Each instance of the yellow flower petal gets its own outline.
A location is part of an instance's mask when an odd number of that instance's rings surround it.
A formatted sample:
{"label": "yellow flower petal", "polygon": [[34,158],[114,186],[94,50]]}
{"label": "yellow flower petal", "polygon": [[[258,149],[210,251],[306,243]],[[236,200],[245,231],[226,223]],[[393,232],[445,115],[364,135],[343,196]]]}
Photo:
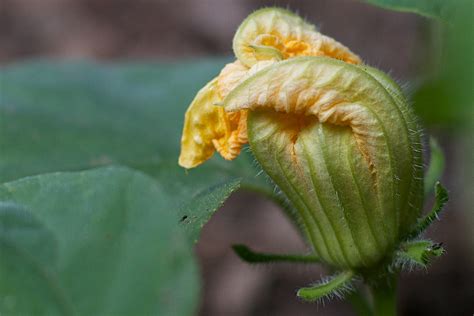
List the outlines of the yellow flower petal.
{"label": "yellow flower petal", "polygon": [[215,149],[212,141],[224,135],[226,130],[226,122],[225,117],[227,116],[223,108],[214,106],[214,103],[222,101],[218,94],[217,85],[217,79],[214,79],[199,91],[186,112],[184,126],[181,141],[181,153],[179,159],[179,165],[186,168],[192,168],[200,164],[210,158],[213,154]]}
{"label": "yellow flower petal", "polygon": [[185,115],[185,121],[181,143],[181,153],[179,159],[179,163],[182,167],[189,168],[195,167],[202,163],[211,157],[216,149],[224,159],[231,160],[236,158],[240,153],[242,145],[247,143],[247,111],[243,110],[232,113],[226,113],[224,109],[218,105],[225,97],[231,91],[245,79],[273,63],[273,61],[264,61],[256,64],[250,69],[238,61],[236,61],[225,66],[217,78],[213,80],[200,90],[188,109]]}
{"label": "yellow flower petal", "polygon": [[227,64],[221,71],[217,79],[217,86],[219,95],[222,99],[234,88],[240,83],[242,78],[245,76],[249,69],[248,67],[244,65],[239,61]]}
{"label": "yellow flower petal", "polygon": [[234,62],[226,65],[222,70],[217,79],[217,83],[219,94],[219,96],[223,99],[236,87],[242,82],[251,76],[276,62],[275,60],[267,60],[258,62],[250,68],[246,66],[238,60]]}

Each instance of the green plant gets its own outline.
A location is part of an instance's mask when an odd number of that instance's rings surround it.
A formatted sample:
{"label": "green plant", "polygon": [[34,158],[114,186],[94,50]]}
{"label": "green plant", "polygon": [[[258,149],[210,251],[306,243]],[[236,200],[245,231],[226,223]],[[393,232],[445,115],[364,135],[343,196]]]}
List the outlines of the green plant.
{"label": "green plant", "polygon": [[[184,107],[195,91],[228,61],[216,59],[193,63],[105,65],[89,63],[29,63],[2,67],[0,81],[0,313],[7,315],[30,314],[41,315],[82,315],[133,314],[190,315],[196,310],[199,292],[199,279],[191,248],[203,226],[233,191],[244,189],[259,192],[283,206],[291,217],[292,212],[281,195],[274,194],[274,186],[257,173],[251,154],[244,152],[230,164],[214,157],[198,168],[184,172],[176,163],[179,150],[178,138]],[[404,267],[415,265],[423,266],[443,252],[439,244],[415,239],[437,216],[447,199],[446,191],[437,183],[436,188],[437,201],[431,213],[421,219],[397,245],[379,272],[348,269],[316,286],[302,289],[298,294],[309,300],[346,292],[348,283],[357,275],[362,275],[372,288],[375,301],[374,307],[362,307],[362,313],[386,313],[394,310],[394,278],[386,271],[395,272]],[[256,253],[241,244],[233,248],[244,260],[255,263],[280,261],[301,262],[321,262],[323,258],[314,254],[304,256]],[[286,57],[279,50],[263,45],[254,45],[253,51],[263,59],[277,61]],[[425,180],[425,191],[434,186],[440,175],[442,164],[434,164]],[[341,57],[357,64],[358,57],[350,54],[340,45]],[[352,301],[359,302],[364,299],[356,290],[347,297]],[[433,152],[432,161],[440,161],[440,150]],[[314,30],[296,18],[308,32]],[[398,91],[388,91],[395,99]],[[233,147],[226,152],[236,154]],[[234,137],[240,146],[242,140]]]}
{"label": "green plant", "polygon": [[[362,279],[372,290],[373,306],[370,310],[377,315],[395,314],[396,277],[401,268],[418,264],[424,267],[433,258],[444,253],[440,245],[416,239],[433,221],[447,201],[447,191],[437,182],[436,187],[436,203],[432,212],[423,218],[419,218],[423,205],[424,194],[420,129],[401,89],[385,73],[361,63],[360,58],[338,42],[321,34],[293,13],[280,9],[269,8],[255,11],[241,25],[234,36],[233,46],[237,61],[226,65],[218,76],[200,90],[186,113],[179,163],[184,167],[193,168],[207,160],[216,149],[225,159],[233,160],[240,152],[240,147],[248,141],[257,161],[288,201],[291,217],[310,246],[312,254],[308,256],[257,254],[244,245],[233,246],[236,253],[253,263],[285,260],[293,262],[320,262],[337,271],[334,276],[298,291],[297,296],[310,302],[350,292],[355,280]],[[425,181],[430,182],[440,177],[441,164],[435,159]],[[440,154],[433,149],[436,158]]]}

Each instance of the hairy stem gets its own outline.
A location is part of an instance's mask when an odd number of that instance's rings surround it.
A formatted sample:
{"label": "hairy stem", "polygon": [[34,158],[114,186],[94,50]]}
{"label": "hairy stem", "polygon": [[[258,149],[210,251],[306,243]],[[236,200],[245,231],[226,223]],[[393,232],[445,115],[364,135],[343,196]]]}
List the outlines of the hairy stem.
{"label": "hairy stem", "polygon": [[347,299],[351,304],[353,308],[356,313],[356,315],[363,316],[374,316],[373,312],[372,307],[365,292],[363,290],[366,288],[358,288],[358,289],[349,295],[348,294]]}
{"label": "hairy stem", "polygon": [[397,305],[397,275],[391,275],[383,279],[376,284],[370,286],[373,302],[373,316],[396,316],[397,314],[396,303]]}

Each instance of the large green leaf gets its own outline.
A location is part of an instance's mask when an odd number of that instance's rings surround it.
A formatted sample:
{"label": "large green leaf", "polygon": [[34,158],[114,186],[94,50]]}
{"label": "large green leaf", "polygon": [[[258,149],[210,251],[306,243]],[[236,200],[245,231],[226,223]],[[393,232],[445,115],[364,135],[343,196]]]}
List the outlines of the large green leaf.
{"label": "large green leaf", "polygon": [[450,14],[453,6],[451,2],[457,2],[460,0],[452,0],[448,1],[444,0],[363,0],[370,3],[376,5],[386,8],[399,11],[416,13],[422,15],[430,17],[436,17],[438,18],[445,17]]}
{"label": "large green leaf", "polygon": [[58,245],[57,240],[52,232],[39,221],[23,206],[10,202],[0,202],[0,294],[2,298],[0,302],[0,312],[5,314],[28,313],[41,313],[41,306],[46,302],[51,305],[51,312],[70,314],[69,303],[58,286],[56,275],[50,272],[52,266],[56,266]]}
{"label": "large green leaf", "polygon": [[0,190],[0,315],[54,315],[59,314],[100,315],[190,315],[195,310],[198,288],[196,266],[183,231],[178,226],[179,218],[173,210],[172,197],[165,194],[166,182],[153,180],[141,173],[120,167],[108,167],[82,172],[55,173],[30,177],[1,185]]}
{"label": "large green leaf", "polygon": [[158,177],[174,177],[164,190],[178,195],[175,199],[199,193],[202,189],[229,179],[243,177],[244,181],[258,186],[259,181],[265,186],[264,181],[254,179],[256,174],[250,155],[247,151],[235,161],[229,162],[217,157],[200,167],[187,172],[177,165],[181,132],[185,110],[201,86],[220,71],[225,59],[173,64],[142,64],[104,65],[89,63],[61,64],[47,63],[31,63],[6,67],[1,70],[0,101],[0,182],[52,171],[79,170],[104,165],[118,163],[136,168]]}
{"label": "large green leaf", "polygon": [[449,23],[444,25],[443,29],[435,28],[436,32],[441,36],[428,47],[429,53],[426,54],[431,73],[426,74],[421,86],[416,90],[413,98],[415,109],[423,119],[426,125],[440,127],[454,131],[471,133],[473,127],[474,107],[474,76],[474,64],[471,59],[474,54],[474,28],[472,24],[474,13],[474,1],[457,0],[459,1],[445,1],[455,8],[455,12],[449,18]]}
{"label": "large green leaf", "polygon": [[[248,152],[234,162],[227,162],[217,157],[195,170],[186,171],[178,166],[179,142],[184,112],[189,102],[202,84],[217,73],[224,60],[179,64],[168,64],[106,66],[86,63],[69,64],[35,63],[13,66],[2,69],[0,91],[0,182],[53,171],[79,170],[112,164],[125,164],[153,176],[159,186],[160,193],[152,204],[175,215],[177,220],[166,225],[178,228],[178,209],[185,211],[189,219],[184,225],[196,238],[204,224],[229,195],[244,182],[249,187],[269,191],[266,182],[255,177],[257,173]],[[106,183],[90,181],[86,184],[74,186],[74,198],[60,190],[64,181],[76,181],[79,173],[38,176],[6,184],[5,187],[24,186],[22,197],[12,197],[4,190],[1,197],[16,202],[15,207],[26,213],[37,226],[38,235],[53,230],[53,242],[43,244],[38,249],[55,249],[54,245],[60,238],[62,249],[74,249],[78,243],[101,244],[103,237],[99,234],[85,235],[75,234],[74,238],[65,239],[44,222],[45,218],[37,218],[39,212],[51,214],[59,211],[59,207],[67,206],[69,216],[64,216],[62,228],[68,233],[76,230],[82,223],[73,216],[82,206],[87,212],[94,203],[108,203],[108,223],[118,223],[128,220],[130,211],[117,210],[123,201],[123,194],[101,193],[106,188],[111,191],[125,185],[119,176],[108,177],[103,173]],[[12,275],[18,282],[6,282],[8,291],[15,291],[14,285],[29,287],[31,295],[23,296],[26,303],[12,299],[3,309],[25,307],[27,312],[37,311],[54,312],[44,309],[44,302],[56,302],[60,312],[78,311],[82,314],[92,312],[131,312],[125,304],[145,304],[138,294],[126,300],[117,299],[124,304],[109,310],[95,306],[77,307],[63,291],[64,285],[55,283],[39,297],[33,298],[35,290],[49,284],[42,274],[27,266],[29,274]],[[158,266],[164,273],[169,275],[168,284],[175,292],[171,291],[168,304],[162,305],[169,309],[168,314],[186,314],[186,299],[195,295],[195,283],[186,281],[187,275],[181,276]],[[112,287],[112,295],[119,295],[118,284],[103,279],[85,275],[87,280],[74,283],[81,285],[88,283],[103,295]],[[178,255],[181,248],[163,238],[160,256],[163,266],[177,263],[170,249],[176,249]],[[104,278],[109,278],[107,272],[128,265],[128,255],[111,259],[103,263],[98,272],[104,272]],[[151,238],[157,229],[147,226],[156,224],[156,220],[149,218],[137,224],[135,229],[150,234],[142,238]],[[128,284],[123,285],[124,291],[136,282],[142,282],[145,274],[127,272]],[[32,183],[41,183],[42,203],[34,202]],[[89,250],[88,259],[99,260],[104,249],[97,250],[93,247],[79,246]],[[149,249],[139,246],[130,257],[140,258],[150,254]],[[46,274],[62,281],[61,271],[44,270]],[[72,296],[78,300],[91,300],[89,296],[82,297],[74,286]],[[16,224],[4,224],[9,231]],[[167,314],[166,308],[162,308],[158,314]],[[50,258],[47,262],[51,264],[54,260]],[[9,259],[15,260],[10,252]],[[31,284],[26,286],[27,279]]]}
{"label": "large green leaf", "polygon": [[113,163],[140,165],[157,164],[176,164],[183,116],[187,105],[202,83],[217,72],[223,61],[169,65],[163,64],[108,66],[86,63],[64,64],[35,63],[6,67],[1,72],[1,112],[2,121],[0,137],[2,152],[0,163],[1,180],[9,180],[29,175],[59,170],[81,169]]}
{"label": "large green leaf", "polygon": [[[268,196],[272,196],[272,187],[261,177],[256,177],[257,173],[250,153],[244,150],[240,158],[230,162],[216,156],[198,168],[187,171],[178,166],[179,144],[185,109],[201,86],[218,73],[226,60],[219,59],[175,64],[142,64],[104,65],[89,63],[57,64],[51,63],[32,63],[11,66],[1,69],[0,102],[0,182],[52,171],[79,170],[110,164],[122,164],[145,172],[166,185],[162,187],[163,192],[172,198],[171,204],[176,212],[180,207],[190,217],[185,226],[187,231],[192,231],[192,239],[196,239],[204,224],[235,188],[242,187],[265,192]],[[233,183],[228,191],[225,183]],[[200,217],[199,221],[191,220]]]}

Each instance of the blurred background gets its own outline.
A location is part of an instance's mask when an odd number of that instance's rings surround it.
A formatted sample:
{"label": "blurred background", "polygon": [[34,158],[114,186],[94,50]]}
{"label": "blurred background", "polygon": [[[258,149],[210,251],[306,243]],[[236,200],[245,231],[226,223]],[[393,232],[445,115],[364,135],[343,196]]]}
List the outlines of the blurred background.
{"label": "blurred background", "polygon": [[[454,43],[464,45],[455,49],[446,48],[445,31],[440,23],[414,14],[389,11],[355,0],[312,1],[191,0],[2,0],[0,6],[0,65],[7,65],[33,59],[75,60],[80,59],[97,60],[108,63],[141,60],[157,60],[173,62],[212,56],[230,56],[233,35],[240,22],[253,10],[266,6],[281,6],[295,11],[320,28],[321,32],[333,37],[361,56],[365,62],[389,73],[407,90],[429,133],[437,136],[446,155],[446,170],[443,181],[450,192],[450,201],[440,223],[434,224],[427,235],[444,244],[448,254],[435,261],[429,270],[403,275],[400,284],[400,315],[474,315],[473,192],[472,152],[474,148],[472,122],[472,102],[462,96],[449,94],[462,86],[469,97],[474,90],[472,78],[472,38]],[[234,243],[244,243],[259,251],[299,253],[307,250],[295,230],[275,205],[254,194],[242,192],[232,196],[204,229],[202,237],[196,248],[202,272],[204,290],[199,315],[213,316],[228,315],[352,315],[351,307],[347,302],[333,301],[323,306],[299,302],[295,296],[296,289],[319,279],[326,271],[318,266],[277,264],[262,266],[252,266],[240,261],[229,248]],[[456,75],[457,80],[449,80],[455,68],[446,67],[446,58],[459,61],[451,51],[471,57],[468,65],[456,65],[464,75]],[[447,94],[440,88],[440,83],[448,81],[457,84]],[[472,34],[472,10],[467,13],[467,34]]]}

